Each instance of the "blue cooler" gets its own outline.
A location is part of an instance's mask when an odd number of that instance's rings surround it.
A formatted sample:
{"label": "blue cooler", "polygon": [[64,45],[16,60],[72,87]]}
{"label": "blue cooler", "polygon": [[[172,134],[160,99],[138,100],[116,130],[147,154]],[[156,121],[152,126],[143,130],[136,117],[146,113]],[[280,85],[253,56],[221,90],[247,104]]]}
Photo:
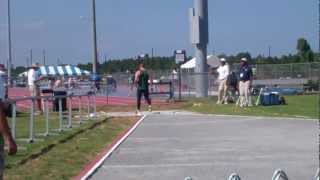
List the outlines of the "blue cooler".
{"label": "blue cooler", "polygon": [[269,93],[263,93],[261,97],[261,104],[265,106],[271,105],[271,94]]}
{"label": "blue cooler", "polygon": [[279,105],[280,103],[280,99],[279,101],[280,97],[278,92],[273,92],[270,94],[271,98],[270,96],[271,104],[272,105]]}

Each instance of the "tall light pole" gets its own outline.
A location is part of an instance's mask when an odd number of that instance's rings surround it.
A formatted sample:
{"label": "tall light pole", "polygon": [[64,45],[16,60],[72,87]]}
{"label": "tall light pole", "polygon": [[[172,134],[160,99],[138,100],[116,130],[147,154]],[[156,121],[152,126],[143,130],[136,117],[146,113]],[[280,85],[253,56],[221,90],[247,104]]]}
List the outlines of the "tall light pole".
{"label": "tall light pole", "polygon": [[12,66],[12,47],[11,30],[11,13],[10,0],[7,1],[8,9],[8,38],[8,67],[7,65],[8,73],[8,86],[11,86],[11,82],[12,80],[11,76]]}
{"label": "tall light pole", "polygon": [[44,50],[42,51],[43,59],[43,64],[45,67],[46,63],[46,51]]}
{"label": "tall light pole", "polygon": [[271,55],[271,46],[269,44],[268,49],[268,56],[270,59]]}
{"label": "tall light pole", "polygon": [[194,8],[191,8],[190,12],[191,28],[191,43],[194,45],[195,49],[196,65],[195,70],[196,78],[196,97],[208,97],[208,78],[207,55],[207,46],[209,41],[209,37],[208,14],[208,0],[194,0]]}
{"label": "tall light pole", "polygon": [[28,69],[29,65],[29,57],[27,57],[26,60],[26,66]]}
{"label": "tall light pole", "polygon": [[97,75],[97,65],[98,59],[97,61],[98,56],[97,47],[97,43],[96,26],[96,9],[95,0],[92,0],[92,27],[93,43],[93,53],[92,70],[94,75]]}
{"label": "tall light pole", "polygon": [[30,65],[34,64],[33,63],[33,51],[34,50],[30,49]]}

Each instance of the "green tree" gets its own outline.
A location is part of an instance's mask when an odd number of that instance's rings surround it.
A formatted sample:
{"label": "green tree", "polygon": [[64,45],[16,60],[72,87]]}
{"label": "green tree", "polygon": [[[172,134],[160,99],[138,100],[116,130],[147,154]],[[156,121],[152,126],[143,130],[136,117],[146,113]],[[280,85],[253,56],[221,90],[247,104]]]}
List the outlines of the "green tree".
{"label": "green tree", "polygon": [[24,72],[28,70],[26,67],[22,66],[18,66],[12,70],[12,76],[17,77],[19,74]]}
{"label": "green tree", "polygon": [[300,62],[313,62],[314,60],[314,54],[307,40],[303,38],[299,38],[297,43],[297,47],[298,55],[300,58]]}

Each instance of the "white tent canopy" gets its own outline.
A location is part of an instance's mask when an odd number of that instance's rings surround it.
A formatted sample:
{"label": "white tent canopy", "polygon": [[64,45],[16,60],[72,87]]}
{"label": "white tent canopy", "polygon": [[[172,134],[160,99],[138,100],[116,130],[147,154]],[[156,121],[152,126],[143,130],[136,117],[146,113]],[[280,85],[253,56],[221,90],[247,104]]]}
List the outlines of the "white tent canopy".
{"label": "white tent canopy", "polygon": [[[211,68],[215,68],[219,66],[220,65],[220,61],[218,57],[214,55],[208,55],[207,58],[207,62],[208,66],[213,67]],[[194,69],[196,65],[196,58],[192,58],[192,59],[181,65],[181,69]]]}
{"label": "white tent canopy", "polygon": [[[46,77],[51,76],[89,76],[91,73],[89,71],[83,70],[75,66],[67,65],[65,66],[40,66],[38,71],[39,75]],[[18,75],[20,77],[27,77],[28,75],[28,71],[26,71]]]}
{"label": "white tent canopy", "polygon": [[87,76],[91,74],[89,71],[83,70],[76,66],[69,65],[65,65],[63,66],[41,66],[38,71],[39,74],[43,76]]}

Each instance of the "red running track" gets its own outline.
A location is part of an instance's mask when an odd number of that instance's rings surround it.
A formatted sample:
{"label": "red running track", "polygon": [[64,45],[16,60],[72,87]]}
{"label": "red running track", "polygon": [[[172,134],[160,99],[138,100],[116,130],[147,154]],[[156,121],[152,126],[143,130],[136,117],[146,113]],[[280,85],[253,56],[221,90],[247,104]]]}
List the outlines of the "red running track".
{"label": "red running track", "polygon": [[[120,106],[135,105],[136,103],[136,99],[131,97],[118,97],[112,96],[108,97],[104,96],[97,96],[96,99],[97,106],[116,105]],[[10,88],[9,93],[9,97],[12,98],[26,97],[30,95],[27,88]],[[22,109],[29,109],[30,107],[30,103],[32,102],[25,100],[27,101],[19,101],[17,104],[17,108],[21,110]],[[165,100],[153,99],[153,104],[166,104]],[[79,104],[79,98],[75,98],[74,100],[73,98],[72,104],[77,107]],[[86,105],[88,101],[88,98],[84,97],[82,97],[81,101],[82,105]],[[49,103],[50,105],[51,107],[51,103]]]}

